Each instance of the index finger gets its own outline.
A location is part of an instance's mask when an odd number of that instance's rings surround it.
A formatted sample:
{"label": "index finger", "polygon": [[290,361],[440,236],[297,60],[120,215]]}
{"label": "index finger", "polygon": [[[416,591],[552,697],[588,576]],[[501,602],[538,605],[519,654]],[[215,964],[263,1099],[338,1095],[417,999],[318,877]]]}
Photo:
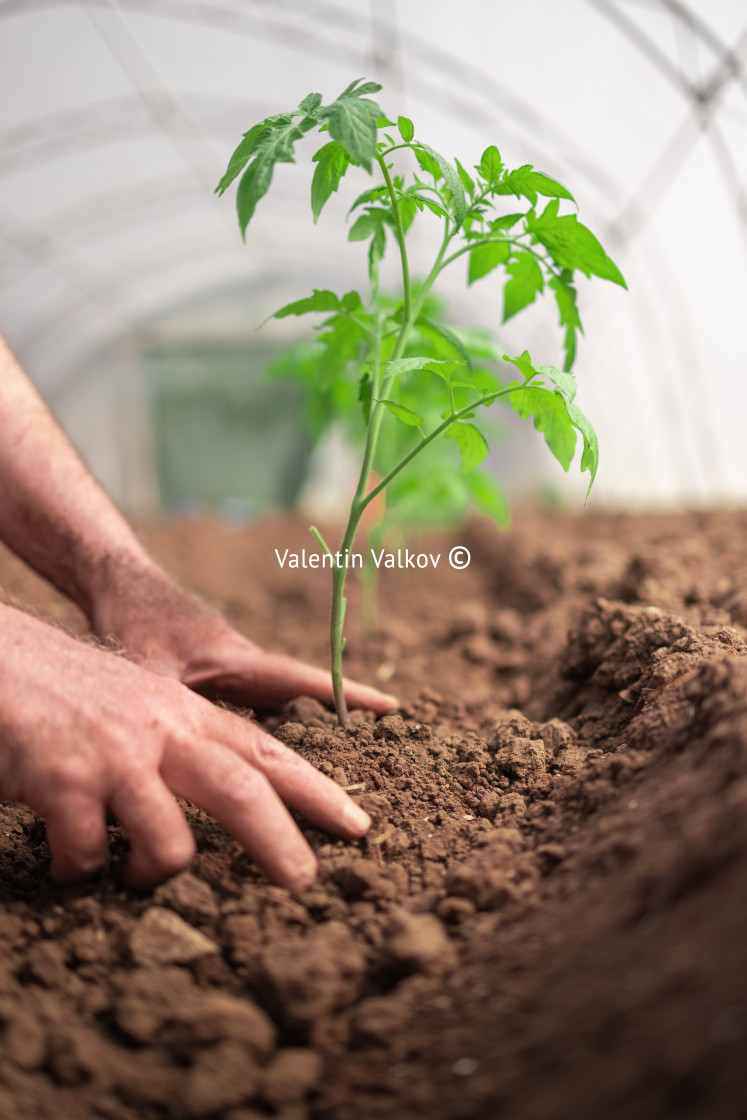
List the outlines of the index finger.
{"label": "index finger", "polygon": [[[245,702],[251,707],[276,709],[298,696],[309,696],[327,704],[335,702],[330,671],[311,666],[291,656],[262,651],[260,663],[253,654],[251,659],[247,657],[245,665],[235,663],[231,671],[216,676],[183,680],[185,684],[199,692],[211,695],[215,692],[237,704]],[[395,711],[399,706],[398,698],[345,677],[343,682],[346,701],[351,708],[367,709],[381,715]]]}
{"label": "index finger", "polygon": [[295,751],[264,731],[254,723],[231,712],[206,704],[200,711],[199,724],[201,733],[212,740],[222,743],[265,776],[284,803],[304,814],[312,822],[325,829],[347,838],[360,838],[371,825],[370,817],[338,784],[323,774]]}

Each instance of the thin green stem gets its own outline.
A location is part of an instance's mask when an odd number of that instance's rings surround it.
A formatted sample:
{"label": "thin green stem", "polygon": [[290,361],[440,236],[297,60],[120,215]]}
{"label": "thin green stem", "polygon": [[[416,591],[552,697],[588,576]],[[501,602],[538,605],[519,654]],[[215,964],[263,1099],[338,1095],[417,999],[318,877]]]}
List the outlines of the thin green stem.
{"label": "thin green stem", "polygon": [[453,253],[443,261],[443,269],[460,257],[478,247],[487,244],[512,244],[533,255],[551,272],[559,278],[561,273],[548,258],[518,238],[496,237],[486,237],[469,242],[464,246]]}
{"label": "thin green stem", "polygon": [[390,197],[395,224],[396,235],[399,246],[400,252],[404,294],[404,322],[408,321],[410,312],[411,296],[411,287],[408,260],[405,239],[405,233],[403,225],[396,192],[385,160],[382,155],[378,153],[377,157],[387,188]]}
{"label": "thin green stem", "polygon": [[491,404],[497,399],[528,387],[527,385],[513,385],[484,396],[459,409],[446,419],[427,436],[422,436],[422,441],[418,444],[373,488],[369,492],[366,496],[363,503],[364,508],[381,493],[409,462],[453,423],[472,413],[477,406]]}

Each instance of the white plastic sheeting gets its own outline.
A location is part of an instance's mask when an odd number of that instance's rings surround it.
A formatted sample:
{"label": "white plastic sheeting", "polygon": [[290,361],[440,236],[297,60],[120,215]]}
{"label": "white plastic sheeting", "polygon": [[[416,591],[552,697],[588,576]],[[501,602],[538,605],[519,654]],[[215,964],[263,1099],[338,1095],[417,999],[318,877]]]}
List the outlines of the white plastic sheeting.
{"label": "white plastic sheeting", "polygon": [[[319,287],[360,284],[364,246],[346,243],[339,221],[360,181],[347,185],[314,228],[310,220],[308,163],[281,167],[242,247],[231,202],[212,191],[241,132],[268,113],[290,108],[312,89],[333,97],[355,76],[382,81],[381,105],[414,118],[420,135],[444,153],[474,163],[487,143],[497,143],[509,165],[529,162],[568,183],[579,201],[581,219],[595,230],[627,276],[629,293],[598,280],[583,286],[580,301],[587,332],[577,363],[580,401],[599,431],[602,456],[594,504],[741,503],[747,499],[747,314],[747,73],[747,11],[742,0],[711,0],[707,6],[670,0],[494,0],[349,0],[0,0],[0,327],[51,402],[88,398],[91,372],[118,353],[133,380],[131,338],[181,305],[210,307],[213,327],[222,292],[243,294],[242,312],[229,323],[247,334],[275,305]],[[450,279],[447,291],[456,316],[494,328],[510,353],[528,346],[539,361],[560,362],[560,335],[551,303],[534,307],[501,329],[499,285],[489,279],[467,291],[462,273]],[[544,480],[578,495],[585,485],[576,472],[567,482],[547,456],[531,467],[532,488]],[[83,445],[101,438],[81,420],[76,433]],[[422,232],[413,254],[424,261],[429,236]]]}

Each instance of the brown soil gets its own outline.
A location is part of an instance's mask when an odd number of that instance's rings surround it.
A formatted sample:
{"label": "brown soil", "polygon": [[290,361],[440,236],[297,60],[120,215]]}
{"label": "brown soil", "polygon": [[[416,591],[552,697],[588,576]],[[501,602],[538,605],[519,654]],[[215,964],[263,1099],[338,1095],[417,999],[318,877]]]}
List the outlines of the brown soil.
{"label": "brown soil", "polygon": [[[399,691],[402,713],[376,722],[359,713],[344,733],[317,703],[299,699],[267,726],[354,793],[375,819],[368,838],[348,845],[307,827],[323,868],[318,884],[298,897],[267,883],[221,826],[188,806],[200,850],[189,870],[147,896],[123,890],[115,875],[127,841],[112,828],[112,866],[92,884],[64,891],[50,883],[43,825],[27,810],[5,807],[0,827],[0,1115],[16,1118],[181,1118],[359,1120],[424,1117],[440,1120],[629,1120],[737,1120],[747,1115],[744,1063],[747,1040],[747,514],[654,517],[531,515],[504,536],[480,522],[457,537],[472,549],[473,565],[460,573],[445,566],[450,539],[429,544],[444,555],[437,572],[392,572],[382,581],[380,630],[365,637],[352,593],[348,672]],[[325,663],[327,579],[319,572],[279,570],[273,549],[309,545],[302,527],[278,521],[242,534],[195,521],[148,531],[152,551],[185,583],[217,605],[255,641]],[[81,620],[19,565],[3,555],[0,581],[10,593],[76,628]]]}

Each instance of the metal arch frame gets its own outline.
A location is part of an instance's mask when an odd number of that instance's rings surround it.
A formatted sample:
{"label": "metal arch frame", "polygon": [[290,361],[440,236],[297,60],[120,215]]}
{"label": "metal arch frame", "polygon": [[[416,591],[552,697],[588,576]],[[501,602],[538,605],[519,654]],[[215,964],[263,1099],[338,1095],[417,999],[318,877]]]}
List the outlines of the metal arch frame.
{"label": "metal arch frame", "polygon": [[[121,0],[114,6],[106,0],[85,0],[84,10],[132,12],[204,26],[276,41],[281,31],[287,42],[289,27],[288,18],[294,18],[295,28],[292,45],[308,53],[334,53],[325,37],[318,34],[309,37],[308,27],[299,30],[299,20],[314,25],[332,20],[361,39],[356,49],[361,60],[370,53],[370,41],[366,37],[374,28],[380,35],[387,25],[373,14],[366,27],[362,17],[327,2],[304,4],[302,12],[283,4],[284,21],[277,18],[278,3],[270,0],[255,0],[252,12],[240,11],[225,2],[209,4],[197,0],[187,9],[171,0],[153,4],[151,0]],[[559,136],[571,163],[580,164],[589,181],[597,183],[611,199],[617,194],[615,186],[572,139],[563,137],[543,114],[538,113],[489,75],[476,75],[452,56],[416,36],[408,37],[408,50],[434,70],[451,74],[464,90],[472,93],[475,76],[486,107],[467,101],[465,92],[444,89],[443,85],[421,78],[418,88],[421,93],[437,95],[445,104],[447,111],[457,116],[467,106],[472,117],[493,120],[488,106],[498,105],[529,133],[540,137],[552,130],[555,137]],[[710,35],[709,47],[724,52],[722,78],[714,73],[710,83],[709,103],[714,104],[715,92],[736,73],[743,85],[737,57],[676,0],[656,0],[701,35]],[[180,119],[158,111],[159,105],[143,99],[143,90],[134,83],[133,103],[141,102],[146,116],[150,116],[158,132],[171,137],[193,134],[193,122],[177,101],[180,113],[187,122],[185,131],[174,123]],[[0,18],[28,12],[28,6],[20,0],[0,0]],[[66,0],[38,0],[34,7],[68,7]],[[588,0],[596,9],[609,13],[612,5],[601,0]],[[635,209],[641,218],[645,213],[645,207],[634,198]],[[686,93],[689,87],[678,78],[678,87]],[[91,106],[90,115],[100,112],[101,104]],[[104,208],[97,220],[106,217]],[[99,142],[94,133],[92,144]]]}
{"label": "metal arch frame", "polygon": [[[249,18],[245,10],[240,13],[223,3],[210,5],[197,0],[187,10],[172,0],[163,0],[154,7],[152,0],[117,0],[116,6],[105,0],[84,0],[84,11],[113,12],[132,11],[202,26],[206,24],[235,33],[265,37],[276,43],[280,32],[287,40],[288,24],[265,15],[260,21],[256,9]],[[133,85],[131,104],[141,103],[145,116],[153,121],[156,135],[165,134],[172,140],[194,178],[204,186],[204,175],[180,142],[186,138],[206,141],[178,100],[172,98],[169,108],[177,112],[163,112],[163,105],[154,94],[160,83],[160,76],[150,67],[155,79],[152,90],[146,91],[129,75]],[[488,75],[480,75],[480,86],[489,90],[491,100],[507,103],[513,116],[531,131],[542,135],[552,130],[556,138],[559,134],[557,128],[546,118],[518,99]],[[305,4],[302,13],[282,5],[286,15],[299,15],[317,25],[333,17],[361,37],[368,33],[359,17],[328,3],[316,3],[310,8]],[[471,86],[472,71],[466,72],[457,59],[420,40],[408,39],[409,48],[416,46],[424,61],[440,71],[452,72],[467,87]],[[581,165],[586,176],[609,194],[614,194],[614,185],[595,164],[593,159],[570,138],[566,138],[565,147],[571,154],[571,162]],[[446,98],[446,109],[458,119],[460,111],[469,110],[471,116],[493,121],[489,108],[481,108],[463,94],[451,92]],[[101,286],[97,278],[75,277],[52,265],[53,269],[86,298],[100,303]],[[326,47],[326,39],[318,34],[309,38],[308,29],[296,32],[295,45],[307,53],[317,53]],[[28,7],[19,0],[1,0],[0,18],[28,13]],[[421,80],[418,87],[428,95],[444,98],[443,85]],[[96,118],[103,108],[98,102],[88,110],[78,110],[74,121]],[[34,10],[68,6],[68,0],[38,0]],[[34,251],[31,255],[38,258],[45,232],[41,227],[30,240]],[[23,253],[29,242],[28,234],[17,239],[16,248]],[[256,0],[256,8],[277,11],[267,0]],[[364,38],[358,49],[361,56],[369,54],[369,42]],[[102,141],[95,125],[89,142],[94,146]],[[384,24],[374,17],[371,25],[380,32]],[[132,279],[145,270],[142,266],[130,275]],[[34,337],[43,340],[44,333],[37,330]],[[142,51],[136,41],[133,48],[142,56]],[[107,45],[117,55],[110,38]],[[55,235],[48,235],[50,243],[54,243]],[[48,223],[56,222],[53,214]]]}

